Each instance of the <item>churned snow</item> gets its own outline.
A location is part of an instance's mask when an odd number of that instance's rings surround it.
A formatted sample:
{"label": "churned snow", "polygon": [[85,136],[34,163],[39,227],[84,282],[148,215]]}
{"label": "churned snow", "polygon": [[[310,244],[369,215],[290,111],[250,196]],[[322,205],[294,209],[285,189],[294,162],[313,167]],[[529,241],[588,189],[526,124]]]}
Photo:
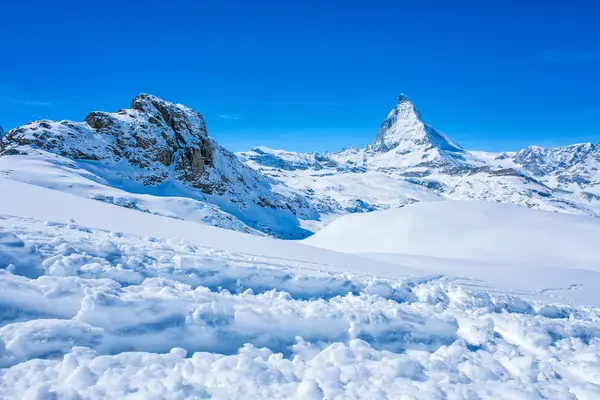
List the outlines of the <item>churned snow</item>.
{"label": "churned snow", "polygon": [[[532,399],[592,399],[600,397],[600,310],[596,304],[550,290],[528,293],[495,286],[466,273],[478,265],[494,269],[493,254],[482,252],[466,261],[397,254],[350,255],[303,244],[254,236],[124,208],[16,181],[0,179],[0,356],[0,397],[8,399],[126,399],[249,398],[315,399],[362,398],[443,399],[479,398]],[[541,226],[574,231],[593,225],[588,220],[558,219]],[[525,214],[512,216],[512,207],[476,211],[479,215],[497,213],[531,222]],[[460,276],[439,272],[448,265],[467,266]],[[577,263],[596,260],[591,249],[583,247]],[[529,260],[523,260],[518,278],[533,281],[536,276],[527,275]],[[436,241],[438,237],[422,237],[425,230],[417,231],[415,241]],[[540,224],[549,217],[544,213],[530,217]],[[588,281],[580,284],[592,284],[594,269],[590,267]],[[516,231],[496,232],[498,238]],[[569,285],[564,291],[580,290]]]}

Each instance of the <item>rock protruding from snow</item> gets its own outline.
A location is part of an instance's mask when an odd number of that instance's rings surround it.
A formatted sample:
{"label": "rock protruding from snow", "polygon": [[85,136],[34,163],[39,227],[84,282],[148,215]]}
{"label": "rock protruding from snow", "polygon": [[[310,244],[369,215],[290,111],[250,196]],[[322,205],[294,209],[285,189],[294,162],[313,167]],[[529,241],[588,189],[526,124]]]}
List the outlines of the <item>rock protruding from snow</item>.
{"label": "rock protruding from snow", "polygon": [[575,191],[583,189],[600,196],[600,145],[595,145],[591,143],[585,143],[553,148],[544,148],[537,146],[531,146],[518,152],[512,159],[517,164],[534,176],[554,182],[562,189]]}
{"label": "rock protruding from snow", "polygon": [[203,117],[197,112],[185,106],[169,102],[148,94],[141,94],[134,99],[130,109],[124,109],[114,113],[95,111],[89,114],[83,122],[39,120],[9,131],[0,144],[0,155],[8,156],[48,152],[76,161],[79,167],[92,173],[111,186],[128,191],[135,186],[135,192],[157,193],[157,189],[144,189],[160,186],[160,196],[188,197],[217,205],[221,210],[232,215],[251,227],[276,236],[300,238],[310,233],[300,227],[300,219],[316,219],[319,215],[304,197],[274,182],[240,162],[238,158],[209,137]]}

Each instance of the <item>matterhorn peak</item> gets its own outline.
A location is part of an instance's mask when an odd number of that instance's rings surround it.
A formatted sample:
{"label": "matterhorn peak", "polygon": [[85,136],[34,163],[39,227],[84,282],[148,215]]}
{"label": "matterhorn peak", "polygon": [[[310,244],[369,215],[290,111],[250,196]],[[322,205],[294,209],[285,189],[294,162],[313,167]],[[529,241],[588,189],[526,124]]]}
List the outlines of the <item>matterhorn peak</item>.
{"label": "matterhorn peak", "polygon": [[398,148],[403,151],[410,151],[418,147],[431,148],[435,147],[441,150],[450,151],[464,151],[450,139],[434,130],[431,126],[427,125],[423,122],[420,114],[417,110],[414,105],[403,92],[398,97],[398,101],[395,107],[391,111],[381,125],[375,140],[367,149],[377,152],[386,152]]}
{"label": "matterhorn peak", "polygon": [[398,97],[398,103],[406,102],[410,102],[410,101],[407,96],[403,93],[401,93]]}

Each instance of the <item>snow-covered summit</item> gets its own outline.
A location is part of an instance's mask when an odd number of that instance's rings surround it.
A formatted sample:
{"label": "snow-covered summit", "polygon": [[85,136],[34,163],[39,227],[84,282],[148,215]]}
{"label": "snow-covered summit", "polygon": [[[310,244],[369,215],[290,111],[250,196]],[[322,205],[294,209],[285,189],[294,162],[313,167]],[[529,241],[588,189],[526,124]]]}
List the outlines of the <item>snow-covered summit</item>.
{"label": "snow-covered summit", "polygon": [[447,152],[465,152],[462,148],[446,136],[438,132],[429,125],[426,125],[423,121],[420,114],[406,95],[401,94],[395,107],[388,115],[381,125],[375,140],[367,149],[376,152],[385,152],[394,149],[399,149],[400,151],[413,150],[415,147],[434,148]]}

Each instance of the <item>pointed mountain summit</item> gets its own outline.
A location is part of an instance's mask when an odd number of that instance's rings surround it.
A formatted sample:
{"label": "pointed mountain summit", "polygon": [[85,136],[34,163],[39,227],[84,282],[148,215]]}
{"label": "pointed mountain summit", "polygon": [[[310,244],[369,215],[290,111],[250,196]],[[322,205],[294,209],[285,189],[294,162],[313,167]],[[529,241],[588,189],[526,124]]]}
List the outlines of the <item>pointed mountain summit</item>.
{"label": "pointed mountain summit", "polygon": [[387,152],[394,149],[398,149],[402,151],[410,151],[414,149],[427,149],[436,148],[441,151],[448,152],[464,152],[464,149],[447,137],[423,122],[420,114],[412,103],[405,94],[401,94],[398,98],[397,104],[380,126],[376,139],[367,149],[373,152]]}

